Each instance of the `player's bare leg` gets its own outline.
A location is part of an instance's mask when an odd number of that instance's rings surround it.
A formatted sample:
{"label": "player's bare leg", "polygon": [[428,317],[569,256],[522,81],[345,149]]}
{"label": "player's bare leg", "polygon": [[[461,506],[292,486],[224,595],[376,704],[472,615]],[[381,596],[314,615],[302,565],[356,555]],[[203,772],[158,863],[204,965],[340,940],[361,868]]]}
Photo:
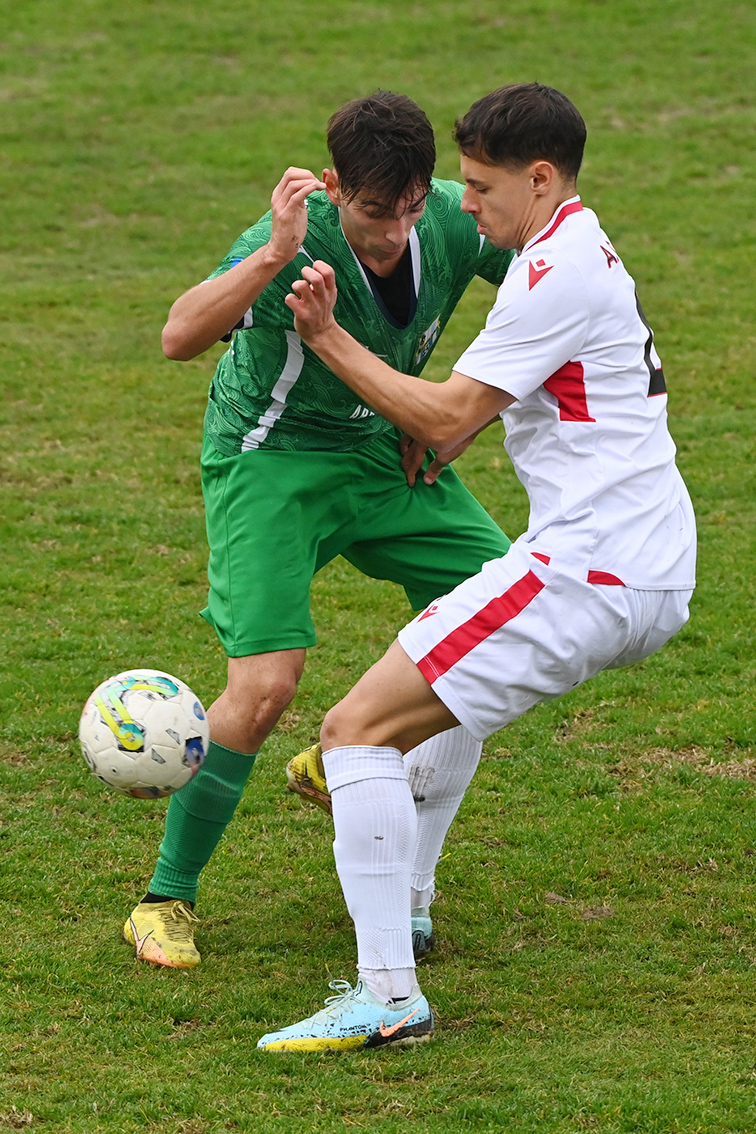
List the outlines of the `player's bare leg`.
{"label": "player's bare leg", "polygon": [[226,688],[208,710],[212,741],[237,752],[256,753],[270,733],[293,698],[304,668],[306,651],[302,649],[291,649],[228,659],[228,676]]}
{"label": "player's bare leg", "polygon": [[456,727],[459,722],[439,698],[396,639],[382,658],[370,668],[340,702],[329,711],[324,720],[321,732],[321,743],[324,750],[351,744],[396,747],[403,754],[437,733]]}
{"label": "player's bare leg", "polygon": [[205,764],[191,783],[170,801],[159,859],[146,896],[134,909],[124,928],[124,937],[136,947],[138,957],[160,965],[175,967],[195,967],[201,959],[193,941],[196,918],[192,912],[200,873],[212,855],[241,798],[258,750],[292,699],[304,667],[305,649],[295,649],[229,659],[227,688],[209,709],[211,740]]}

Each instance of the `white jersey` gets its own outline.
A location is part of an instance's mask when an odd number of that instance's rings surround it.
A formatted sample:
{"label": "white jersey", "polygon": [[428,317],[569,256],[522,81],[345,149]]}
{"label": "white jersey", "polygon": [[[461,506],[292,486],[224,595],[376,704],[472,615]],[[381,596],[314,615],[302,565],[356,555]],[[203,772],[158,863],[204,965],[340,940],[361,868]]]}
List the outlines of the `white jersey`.
{"label": "white jersey", "polygon": [[518,400],[501,415],[506,429],[506,448],[531,503],[528,530],[523,539],[538,556],[570,574],[647,590],[690,590],[695,584],[695,521],[687,490],[674,462],[675,448],[667,428],[665,383],[653,337],[638,303],[633,282],[594,215],[575,197],[561,205],[547,226],[533,237],[512,263],[483,329],[453,369],[511,394]]}

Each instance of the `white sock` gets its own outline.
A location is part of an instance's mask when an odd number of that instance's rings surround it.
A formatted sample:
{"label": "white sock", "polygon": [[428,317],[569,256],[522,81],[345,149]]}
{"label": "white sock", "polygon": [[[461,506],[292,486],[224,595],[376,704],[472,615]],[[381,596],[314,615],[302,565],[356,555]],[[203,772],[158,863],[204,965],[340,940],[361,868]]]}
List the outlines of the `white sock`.
{"label": "white sock", "polygon": [[323,753],[323,763],[332,799],[335,834],[334,856],[346,903],[356,929],[359,975],[373,994],[386,1001],[408,997],[416,981],[411,935],[410,880],[412,857],[416,841],[416,811],[400,752],[396,749],[364,746],[338,747]]}
{"label": "white sock", "polygon": [[435,868],[440,857],[445,837],[480,760],[482,745],[462,725],[436,735],[407,753],[404,758],[404,764],[417,811],[418,831],[411,877],[411,908],[414,913],[422,912],[427,915],[434,896]]}
{"label": "white sock", "polygon": [[393,1001],[408,999],[412,993],[413,989],[417,989],[414,969],[401,969],[385,970],[365,969],[360,966],[359,975],[372,993],[387,1004]]}

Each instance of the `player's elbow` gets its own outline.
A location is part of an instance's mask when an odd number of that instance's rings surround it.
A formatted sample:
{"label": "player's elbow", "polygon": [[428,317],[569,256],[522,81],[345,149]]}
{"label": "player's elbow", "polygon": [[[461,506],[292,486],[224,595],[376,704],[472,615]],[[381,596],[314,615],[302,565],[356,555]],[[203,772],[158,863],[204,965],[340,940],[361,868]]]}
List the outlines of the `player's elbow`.
{"label": "player's elbow", "polygon": [[163,329],[161,336],[161,344],[164,355],[170,360],[187,361],[194,357],[197,352],[193,350],[187,340],[187,336],[180,331],[170,319]]}

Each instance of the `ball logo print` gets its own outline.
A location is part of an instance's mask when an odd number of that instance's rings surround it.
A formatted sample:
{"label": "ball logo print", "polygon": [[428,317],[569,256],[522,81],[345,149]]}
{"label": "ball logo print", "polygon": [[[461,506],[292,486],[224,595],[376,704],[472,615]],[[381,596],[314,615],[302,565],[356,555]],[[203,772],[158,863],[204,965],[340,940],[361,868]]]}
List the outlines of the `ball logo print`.
{"label": "ball logo print", "polygon": [[191,780],[203,763],[209,740],[209,728],[204,708],[197,697],[185,683],[167,673],[149,669],[138,669],[118,674],[100,684],[89,697],[80,719],[79,736],[85,760],[95,776],[110,787],[137,798],[160,798],[174,793]]}
{"label": "ball logo print", "polygon": [[144,743],[144,732],[132,719],[123,703],[122,696],[127,690],[140,690],[153,693],[161,696],[174,697],[179,694],[179,686],[173,678],[161,675],[147,676],[143,673],[127,673],[110,680],[93,695],[96,706],[121,745],[129,751],[142,751]]}

